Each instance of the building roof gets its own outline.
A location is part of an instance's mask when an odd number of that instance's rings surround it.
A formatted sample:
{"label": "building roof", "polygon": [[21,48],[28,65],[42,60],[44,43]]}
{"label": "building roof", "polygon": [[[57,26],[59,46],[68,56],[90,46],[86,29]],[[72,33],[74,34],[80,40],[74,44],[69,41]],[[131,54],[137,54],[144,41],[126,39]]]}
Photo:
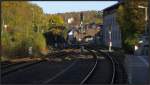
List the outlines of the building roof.
{"label": "building roof", "polygon": [[115,9],[118,8],[118,7],[120,3],[117,3],[109,7],[104,9],[103,11],[105,12],[106,11],[110,11]]}
{"label": "building roof", "polygon": [[122,3],[124,0],[117,0],[117,1]]}
{"label": "building roof", "polygon": [[109,7],[104,9],[103,12],[103,16],[108,16],[106,15],[112,14],[116,12],[116,10],[119,6],[120,5],[124,3],[125,2],[121,1]]}
{"label": "building roof", "polygon": [[104,9],[102,10],[105,11],[110,11],[114,9],[118,8],[119,5],[123,3],[123,0],[118,0],[118,3],[115,4],[111,6]]}

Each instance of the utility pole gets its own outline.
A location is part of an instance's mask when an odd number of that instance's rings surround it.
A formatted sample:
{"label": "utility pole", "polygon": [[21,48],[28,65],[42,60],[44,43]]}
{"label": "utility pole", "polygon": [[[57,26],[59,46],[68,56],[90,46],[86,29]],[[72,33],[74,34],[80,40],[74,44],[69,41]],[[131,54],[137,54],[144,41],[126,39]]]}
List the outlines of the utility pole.
{"label": "utility pole", "polygon": [[147,36],[148,30],[147,26],[148,22],[148,7],[143,6],[139,5],[138,8],[141,8],[145,10],[145,24],[146,22],[145,27],[145,33]]}
{"label": "utility pole", "polygon": [[31,8],[32,12],[32,26],[34,31],[37,31],[37,29],[35,29],[35,25],[36,27],[35,23],[35,19],[34,12],[34,8]]}
{"label": "utility pole", "polygon": [[[150,64],[150,35],[149,37],[150,33],[150,19],[149,21],[150,15],[149,16],[150,12],[150,1],[149,0],[147,1],[148,3],[148,7],[143,6],[139,6],[137,7],[145,9],[145,24],[146,22],[145,27],[145,36],[148,37],[148,40],[147,40],[149,44],[148,50],[148,54],[149,66]],[[149,75],[147,83],[150,84],[150,77]],[[149,69],[149,73],[150,71],[150,65],[148,71]],[[148,74],[150,75],[150,73]],[[148,13],[149,13],[149,14],[148,15]]]}
{"label": "utility pole", "polygon": [[3,13],[2,16],[2,24],[1,28],[2,26],[1,33],[3,34],[6,29],[7,29],[7,25],[5,23]]}
{"label": "utility pole", "polygon": [[2,28],[1,32],[3,35],[4,29],[4,19],[1,20],[3,20],[2,23]]}

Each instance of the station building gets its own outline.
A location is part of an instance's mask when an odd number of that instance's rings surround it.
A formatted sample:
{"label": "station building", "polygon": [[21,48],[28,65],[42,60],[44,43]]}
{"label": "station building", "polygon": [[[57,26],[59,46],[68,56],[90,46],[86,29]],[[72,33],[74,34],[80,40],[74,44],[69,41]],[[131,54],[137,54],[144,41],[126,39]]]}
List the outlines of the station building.
{"label": "station building", "polygon": [[[116,14],[117,9],[121,3],[118,3],[114,5],[103,10],[103,39],[104,45],[109,46],[109,42],[111,41],[112,43],[112,47],[116,47],[121,48],[122,46],[121,42],[122,44],[121,35],[121,31],[119,27],[119,24],[117,22],[117,12]],[[110,36],[109,31],[111,31],[111,39],[110,41]]]}

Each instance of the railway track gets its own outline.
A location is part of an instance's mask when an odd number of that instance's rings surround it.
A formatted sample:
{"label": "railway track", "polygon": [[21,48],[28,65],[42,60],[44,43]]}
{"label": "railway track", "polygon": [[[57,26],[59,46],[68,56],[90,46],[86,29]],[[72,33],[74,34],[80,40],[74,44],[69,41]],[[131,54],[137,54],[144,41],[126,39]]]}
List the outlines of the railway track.
{"label": "railway track", "polygon": [[98,53],[103,54],[101,55],[106,55],[107,57],[108,59],[109,57],[109,61],[110,59],[112,63],[112,67],[115,69],[113,69],[113,73],[112,77],[111,84],[128,84],[128,79],[127,74],[122,61],[120,61],[117,59],[115,58],[121,57],[123,56],[115,55],[114,55],[110,52],[104,51],[107,49],[101,48],[102,49],[97,49],[92,47],[88,47],[88,48],[93,49]]}
{"label": "railway track", "polygon": [[[110,54],[103,52],[99,50],[95,50],[87,49],[93,57],[93,59],[79,59],[71,61],[69,62],[71,63],[66,64],[65,68],[64,68],[59,71],[53,72],[52,73],[50,69],[52,69],[53,68],[49,67],[49,70],[43,70],[42,69],[45,65],[44,69],[48,67],[49,66],[48,63],[49,62],[45,63],[43,61],[43,65],[38,64],[38,66],[33,65],[32,67],[30,65],[30,69],[31,71],[33,66],[33,68],[40,66],[42,66],[41,70],[40,67],[38,72],[35,71],[38,71],[36,70],[34,71],[35,73],[34,74],[41,72],[41,73],[42,76],[38,75],[35,76],[40,78],[34,78],[34,76],[33,76],[30,78],[34,80],[30,80],[29,78],[28,82],[36,84],[38,83],[39,84],[81,84],[79,85],[88,84],[115,84],[116,82],[116,75],[118,75],[118,71],[117,69],[119,68],[116,62],[111,56]],[[67,54],[62,52],[62,54],[53,54],[53,56],[59,56],[57,57],[69,55]],[[25,76],[30,74],[31,76],[32,72],[32,70],[30,73],[29,69],[27,69],[24,71],[25,73],[26,71]],[[105,58],[106,59],[102,59],[104,60],[99,59],[99,56],[104,56]],[[43,76],[47,74],[49,74],[49,76]],[[20,74],[17,74],[17,71],[15,71],[18,76]],[[42,79],[38,81],[37,79]],[[22,74],[21,74],[22,76],[24,75]],[[7,77],[4,78],[7,79]],[[22,68],[24,69],[23,66]],[[26,81],[21,81],[24,82]],[[54,71],[56,70],[52,70]],[[27,80],[26,78],[25,80]],[[43,72],[45,73],[42,73]]]}
{"label": "railway track", "polygon": [[14,66],[25,63],[25,62],[13,63],[7,62],[9,63],[2,63],[1,65],[1,69],[6,69],[10,67]]}
{"label": "railway track", "polygon": [[[109,66],[111,68],[110,72],[109,70],[109,74],[108,72],[106,73],[104,72],[102,71],[102,67],[104,70],[105,67],[105,72],[106,71],[109,69],[106,70],[105,66],[104,67],[102,66],[101,65],[96,67],[95,69],[95,73],[94,71],[92,76],[91,74],[91,78],[90,76],[88,80],[87,78],[87,82],[86,80],[85,84],[114,84],[116,72],[116,69],[115,62],[109,54],[99,51],[95,50],[92,51],[96,53],[93,54],[96,56],[97,60],[98,60],[100,55],[101,56],[105,57],[105,60],[102,61],[97,61],[97,63],[98,65],[103,63],[100,63],[105,61],[106,62],[107,61],[108,62],[109,60]],[[105,79],[108,81],[104,81],[96,78],[101,78],[103,76],[107,77],[103,79],[105,80]],[[110,75],[105,76],[107,75],[101,75],[103,74],[107,74],[107,73]],[[102,74],[100,75],[98,77],[98,74]],[[108,65],[104,64],[104,65],[108,66]],[[102,82],[97,82],[100,81]]]}
{"label": "railway track", "polygon": [[[6,63],[4,64],[3,62],[1,69],[2,72],[1,73],[2,76],[6,76],[10,74],[11,73],[15,72],[21,69],[21,70],[29,67],[36,64],[43,62],[45,60],[40,60],[40,61],[26,62],[22,62],[11,64]],[[65,52],[61,52],[59,53],[55,53],[50,56],[56,57],[60,56],[64,56],[67,54]]]}
{"label": "railway track", "polygon": [[[88,82],[92,80],[91,79],[98,67],[97,68],[98,60],[98,55],[92,51],[88,49],[87,50],[92,54],[93,58],[92,61],[87,61],[89,62],[83,61],[77,61],[69,66],[64,70],[59,73],[55,76],[43,82],[43,84],[81,84],[79,85],[87,84],[91,84]],[[110,57],[110,60],[112,63],[113,72],[110,74],[113,74],[106,77],[111,77],[111,80],[108,82],[106,83],[109,84],[109,83],[112,84],[114,83],[115,71],[115,66],[114,62]],[[79,63],[83,62],[81,63],[86,62],[88,64],[86,68],[86,65],[85,65],[82,67],[83,66]],[[80,68],[84,68],[83,67],[87,70],[83,70]],[[75,78],[75,75],[79,75],[77,76]],[[79,70],[80,69],[82,70],[80,72]],[[78,67],[79,65],[79,68]]]}
{"label": "railway track", "polygon": [[93,73],[94,71],[95,70],[96,70],[97,63],[98,63],[97,59],[97,55],[93,52],[91,50],[87,50],[90,51],[92,53],[95,60],[95,62],[92,68],[89,72],[81,82],[80,85],[84,84],[90,77]]}
{"label": "railway track", "polygon": [[116,67],[114,59],[108,54],[100,51],[100,50],[97,51],[102,54],[104,54],[108,59],[109,57],[110,62],[111,60],[113,70],[112,74],[112,78],[111,79],[110,84],[114,84],[116,72]]}
{"label": "railway track", "polygon": [[[96,68],[97,63],[97,59],[95,54],[91,51],[89,50],[95,58],[86,62],[84,61],[86,60],[78,60],[74,62],[70,65],[60,72],[58,73],[54,76],[42,82],[44,84],[72,84],[70,83],[78,84],[82,85],[83,84],[88,80]],[[82,70],[83,70],[85,71],[81,73],[79,70],[79,69]],[[87,63],[87,65],[84,64]]]}
{"label": "railway track", "polygon": [[1,75],[4,76],[9,75],[9,74],[19,70],[22,69],[26,68],[35,64],[42,62],[43,61],[35,61],[35,62],[21,63],[19,63],[11,65],[8,66],[3,69],[2,70]]}

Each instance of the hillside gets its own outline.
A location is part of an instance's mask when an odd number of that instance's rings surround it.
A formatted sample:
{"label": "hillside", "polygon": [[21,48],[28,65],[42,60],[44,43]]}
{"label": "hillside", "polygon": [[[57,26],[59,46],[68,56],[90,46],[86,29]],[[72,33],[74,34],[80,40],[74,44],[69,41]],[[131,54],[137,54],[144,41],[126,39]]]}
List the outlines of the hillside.
{"label": "hillside", "polygon": [[[103,22],[102,17],[102,12],[92,11],[81,11],[83,12],[83,16],[84,22],[82,23],[86,24],[91,23],[102,24],[103,23],[102,20]],[[70,17],[74,18],[74,22],[72,22],[72,25],[79,25],[80,23],[80,13],[82,12],[69,12],[65,13],[59,13],[55,15],[63,16],[62,17],[67,25],[67,22],[68,18],[72,18]]]}

